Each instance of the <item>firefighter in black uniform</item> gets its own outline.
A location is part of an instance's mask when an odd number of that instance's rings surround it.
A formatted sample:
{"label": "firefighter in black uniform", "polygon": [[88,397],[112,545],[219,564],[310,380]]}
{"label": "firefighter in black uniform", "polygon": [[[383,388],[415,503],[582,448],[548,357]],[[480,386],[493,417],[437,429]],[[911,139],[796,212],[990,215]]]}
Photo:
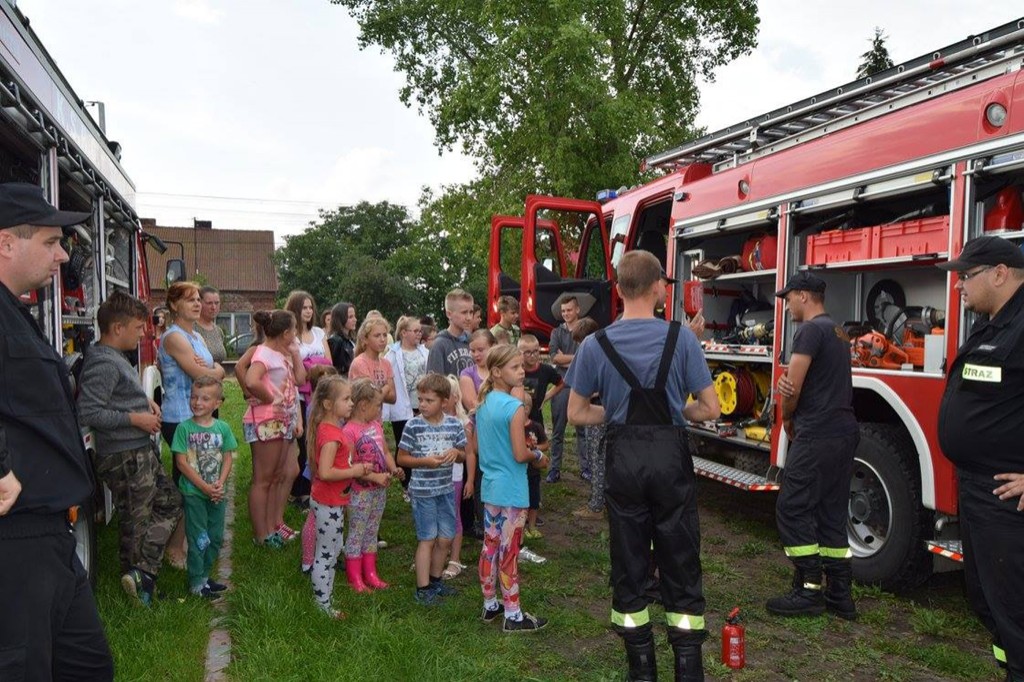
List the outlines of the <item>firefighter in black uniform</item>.
{"label": "firefighter in black uniform", "polygon": [[[692,331],[654,317],[655,307],[664,304],[668,280],[657,258],[646,251],[632,251],[623,256],[617,268],[617,286],[625,305],[620,321],[582,342],[565,379],[571,390],[568,407],[568,420],[575,425],[606,424],[606,499],[609,521],[614,630],[624,638],[629,668],[629,680],[655,680],[656,676],[654,639],[643,589],[648,577],[648,556],[652,545],[660,576],[660,589],[675,659],[676,680],[704,680],[700,648],[706,636],[699,550],[700,537],[693,463],[687,448],[686,420],[697,421],[716,419],[721,411],[701,347]],[[602,405],[591,405],[591,395],[599,393]],[[697,400],[687,406],[686,398],[694,393]]]}
{"label": "firefighter in black uniform", "polygon": [[957,273],[956,289],[960,292],[964,307],[980,315],[950,368],[939,414],[939,442],[945,456],[955,464],[959,480],[959,523],[963,547],[966,587],[971,606],[992,636],[995,657],[1008,671],[1006,680],[1024,681],[1024,481],[1024,453],[1020,441],[1024,428],[1024,286],[1024,253],[1011,242],[995,236],[981,236],[966,243],[958,259],[938,266]]}
{"label": "firefighter in black uniform", "polygon": [[0,680],[77,680],[100,681],[113,679],[113,663],[85,570],[77,557],[75,539],[70,531],[74,508],[92,495],[93,479],[77,420],[70,386],[63,360],[42,333],[20,296],[49,285],[68,256],[61,245],[62,227],[89,220],[91,214],[58,211],[44,200],[42,188],[24,183],[0,184],[0,436]]}
{"label": "firefighter in black uniform", "polygon": [[[765,608],[772,613],[785,616],[818,615],[827,610],[845,619],[857,618],[851,595],[852,566],[846,528],[849,488],[854,454],[860,437],[852,405],[853,397],[849,337],[824,311],[825,282],[809,272],[796,273],[775,296],[784,299],[793,321],[802,323],[795,332],[789,364],[777,386],[783,399],[782,414],[789,443],[776,511],[778,529],[786,554],[796,567],[791,592],[768,600]],[[827,583],[823,595],[822,584],[823,570]]]}

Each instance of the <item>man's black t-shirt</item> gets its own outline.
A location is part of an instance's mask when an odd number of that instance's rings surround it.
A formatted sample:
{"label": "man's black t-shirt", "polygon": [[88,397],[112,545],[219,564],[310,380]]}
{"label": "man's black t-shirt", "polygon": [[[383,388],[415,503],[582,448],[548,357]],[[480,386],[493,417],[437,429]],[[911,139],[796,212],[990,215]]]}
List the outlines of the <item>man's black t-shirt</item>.
{"label": "man's black t-shirt", "polygon": [[532,408],[530,414],[531,419],[538,422],[542,422],[542,411],[543,399],[548,390],[549,386],[556,386],[562,384],[562,377],[554,367],[541,362],[536,369],[525,371],[524,386],[525,392],[531,396],[532,402]]}
{"label": "man's black t-shirt", "polygon": [[808,355],[813,359],[802,386],[794,417],[794,426],[799,440],[845,436],[856,432],[858,428],[852,404],[853,397],[849,339],[844,331],[826,314],[822,314],[800,325],[795,333],[792,354]]}

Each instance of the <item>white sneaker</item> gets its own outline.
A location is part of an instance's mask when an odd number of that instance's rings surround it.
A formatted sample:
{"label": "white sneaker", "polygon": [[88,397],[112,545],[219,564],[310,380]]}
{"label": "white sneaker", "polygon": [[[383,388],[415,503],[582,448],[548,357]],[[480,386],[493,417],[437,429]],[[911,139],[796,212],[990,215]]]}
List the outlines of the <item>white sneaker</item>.
{"label": "white sneaker", "polygon": [[519,552],[519,558],[532,563],[541,564],[547,562],[546,558],[537,554],[526,547],[522,547]]}

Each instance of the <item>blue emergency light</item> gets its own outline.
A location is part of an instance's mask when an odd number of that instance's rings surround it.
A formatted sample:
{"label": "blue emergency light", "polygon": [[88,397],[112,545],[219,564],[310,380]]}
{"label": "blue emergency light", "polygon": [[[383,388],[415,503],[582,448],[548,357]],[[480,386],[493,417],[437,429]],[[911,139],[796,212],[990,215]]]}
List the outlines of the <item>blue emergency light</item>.
{"label": "blue emergency light", "polygon": [[599,191],[596,196],[596,200],[600,203],[605,203],[613,199],[617,198],[618,194],[617,190],[609,189],[605,189]]}

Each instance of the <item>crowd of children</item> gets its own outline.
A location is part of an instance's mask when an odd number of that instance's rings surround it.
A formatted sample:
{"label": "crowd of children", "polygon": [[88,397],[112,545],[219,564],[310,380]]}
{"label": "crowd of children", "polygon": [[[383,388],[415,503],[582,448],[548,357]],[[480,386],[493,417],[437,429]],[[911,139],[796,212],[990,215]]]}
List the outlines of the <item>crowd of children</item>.
{"label": "crowd of children", "polygon": [[[257,338],[234,368],[246,402],[241,428],[252,453],[253,478],[247,501],[255,543],[272,550],[302,536],[301,570],[309,575],[313,600],[331,619],[345,617],[334,605],[334,572],[343,565],[349,587],[359,594],[388,588],[377,566],[380,526],[391,481],[404,479],[416,537],[414,602],[429,606],[457,593],[451,582],[468,568],[462,561],[464,532],[478,527],[483,544],[477,565],[485,623],[502,618],[504,632],[528,632],[544,627],[547,621],[521,609],[518,563],[521,554],[544,560],[521,546],[524,538],[537,539],[542,471],[548,467],[548,445],[540,407],[563,389],[560,373],[540,361],[538,340],[516,327],[518,304],[513,299],[500,301],[501,321],[492,329],[466,329],[480,313],[466,306],[457,323],[448,301],[464,302],[469,296],[457,290],[445,298],[450,321],[444,358],[458,370],[449,375],[426,371],[428,352],[419,334],[429,324],[411,316],[400,319],[397,340],[389,345],[391,326],[378,314],[367,318],[354,334],[354,307],[340,303],[325,315],[333,335],[312,326],[316,307],[307,293],[294,293],[295,308],[254,313]],[[136,373],[123,354],[138,344],[148,312],[139,300],[117,293],[99,308],[100,342],[86,360],[80,403],[82,421],[97,432],[97,471],[113,492],[122,517],[121,562],[125,589],[148,605],[170,533],[184,514],[188,587],[192,593],[215,601],[226,588],[211,573],[223,542],[227,482],[238,446],[230,426],[215,416],[224,398],[221,379],[201,375],[190,382],[190,417],[178,423],[169,444],[180,479],[175,487],[162,469],[151,435],[161,431],[161,409],[146,398]],[[307,482],[308,510],[301,533],[285,525],[284,510],[297,475]],[[385,436],[382,407],[404,405],[388,411],[395,437],[394,455]],[[293,446],[305,429],[307,456],[299,473]]]}

